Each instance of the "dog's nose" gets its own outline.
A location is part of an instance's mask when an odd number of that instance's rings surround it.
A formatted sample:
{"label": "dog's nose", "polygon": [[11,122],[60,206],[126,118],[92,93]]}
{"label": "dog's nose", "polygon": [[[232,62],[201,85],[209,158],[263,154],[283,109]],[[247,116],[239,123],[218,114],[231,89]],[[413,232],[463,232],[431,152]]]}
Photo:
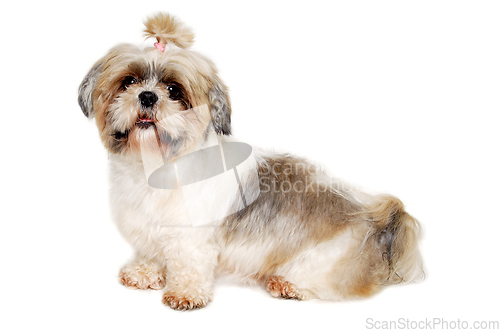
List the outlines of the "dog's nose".
{"label": "dog's nose", "polygon": [[150,91],[144,91],[138,96],[142,106],[146,107],[150,107],[154,105],[157,101],[158,100],[158,96],[154,93]]}

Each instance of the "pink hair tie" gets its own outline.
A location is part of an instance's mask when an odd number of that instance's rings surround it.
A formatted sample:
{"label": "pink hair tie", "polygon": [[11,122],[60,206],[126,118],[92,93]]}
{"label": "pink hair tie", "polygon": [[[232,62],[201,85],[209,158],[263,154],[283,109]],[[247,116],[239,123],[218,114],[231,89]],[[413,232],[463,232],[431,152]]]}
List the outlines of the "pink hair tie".
{"label": "pink hair tie", "polygon": [[165,46],[163,44],[156,42],[158,43],[154,43],[154,46],[162,52],[166,51],[165,50]]}

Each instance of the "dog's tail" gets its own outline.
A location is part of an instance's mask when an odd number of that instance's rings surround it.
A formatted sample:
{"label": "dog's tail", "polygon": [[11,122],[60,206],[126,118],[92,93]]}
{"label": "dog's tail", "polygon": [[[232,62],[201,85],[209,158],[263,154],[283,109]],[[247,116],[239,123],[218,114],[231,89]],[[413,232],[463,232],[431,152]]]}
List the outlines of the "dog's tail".
{"label": "dog's tail", "polygon": [[364,218],[370,225],[370,230],[368,237],[373,240],[373,243],[382,257],[382,265],[386,265],[388,274],[382,284],[390,284],[417,281],[424,278],[423,263],[418,248],[418,242],[420,234],[420,223],[405,211],[403,203],[397,198],[390,196],[378,196],[376,200],[365,209],[362,214]]}

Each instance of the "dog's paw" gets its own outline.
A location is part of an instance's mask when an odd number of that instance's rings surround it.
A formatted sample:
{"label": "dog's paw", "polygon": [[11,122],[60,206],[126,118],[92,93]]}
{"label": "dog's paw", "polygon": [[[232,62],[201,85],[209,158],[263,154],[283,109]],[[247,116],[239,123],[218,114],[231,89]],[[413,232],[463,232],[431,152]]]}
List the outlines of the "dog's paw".
{"label": "dog's paw", "polygon": [[210,297],[204,296],[199,296],[177,295],[167,292],[163,296],[162,302],[166,305],[175,310],[185,311],[188,310],[197,309],[205,307],[210,300]]}
{"label": "dog's paw", "polygon": [[306,298],[299,292],[297,287],[293,284],[287,281],[281,276],[271,276],[268,280],[266,284],[266,289],[273,297],[280,298],[302,300]]}
{"label": "dog's paw", "polygon": [[156,264],[152,263],[133,263],[123,267],[120,271],[119,275],[119,279],[122,284],[130,288],[135,289],[147,290],[146,289],[160,290],[164,288],[166,284],[165,272],[159,268]]}

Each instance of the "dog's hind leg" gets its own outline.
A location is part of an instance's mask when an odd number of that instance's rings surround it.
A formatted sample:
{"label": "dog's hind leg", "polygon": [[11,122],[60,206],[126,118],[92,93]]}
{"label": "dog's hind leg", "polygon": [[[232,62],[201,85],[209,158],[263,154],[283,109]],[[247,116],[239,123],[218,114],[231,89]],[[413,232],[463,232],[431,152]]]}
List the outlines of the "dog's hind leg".
{"label": "dog's hind leg", "polygon": [[267,281],[266,285],[266,289],[273,297],[280,298],[290,299],[303,300],[305,297],[301,292],[294,284],[287,281],[281,276],[271,276]]}

